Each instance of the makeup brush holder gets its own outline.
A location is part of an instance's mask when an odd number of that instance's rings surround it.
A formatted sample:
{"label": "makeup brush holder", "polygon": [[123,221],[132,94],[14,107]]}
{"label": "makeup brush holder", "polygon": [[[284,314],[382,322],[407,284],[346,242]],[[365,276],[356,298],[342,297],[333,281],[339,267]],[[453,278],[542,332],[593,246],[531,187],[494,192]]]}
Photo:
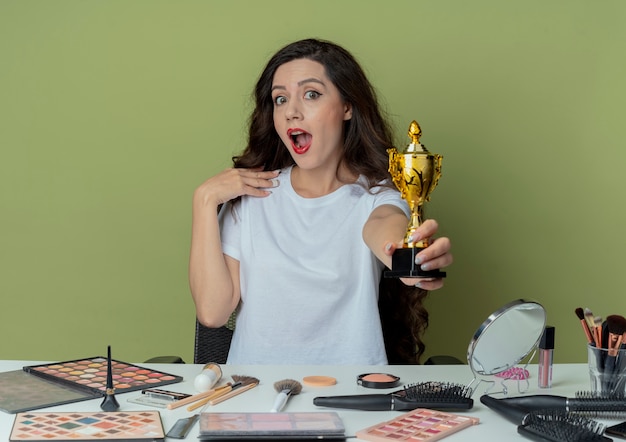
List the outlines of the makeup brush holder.
{"label": "makeup brush holder", "polygon": [[615,394],[622,395],[626,394],[626,349],[610,350],[596,347],[592,345],[588,345],[588,362],[591,387],[591,391],[600,395],[611,395]]}

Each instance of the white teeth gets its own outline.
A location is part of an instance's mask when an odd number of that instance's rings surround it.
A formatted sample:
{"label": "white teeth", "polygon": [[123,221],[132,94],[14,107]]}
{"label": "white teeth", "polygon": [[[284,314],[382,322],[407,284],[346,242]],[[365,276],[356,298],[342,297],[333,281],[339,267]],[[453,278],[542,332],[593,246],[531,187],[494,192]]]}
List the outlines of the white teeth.
{"label": "white teeth", "polygon": [[289,134],[292,136],[296,136],[305,133],[302,131],[293,131]]}

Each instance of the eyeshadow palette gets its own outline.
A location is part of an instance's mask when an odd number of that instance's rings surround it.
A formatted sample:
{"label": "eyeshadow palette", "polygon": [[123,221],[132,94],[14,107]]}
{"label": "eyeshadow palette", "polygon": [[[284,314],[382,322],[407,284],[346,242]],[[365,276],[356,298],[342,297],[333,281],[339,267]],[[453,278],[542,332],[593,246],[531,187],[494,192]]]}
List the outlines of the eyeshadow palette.
{"label": "eyeshadow palette", "polygon": [[[107,365],[107,357],[97,357],[47,364],[23,367],[23,370],[33,375],[56,382],[101,395],[105,393],[106,389]],[[112,371],[115,393],[121,393],[166,385],[182,381],[182,377],[119,361],[112,360]]]}
{"label": "eyeshadow palette", "polygon": [[410,442],[435,441],[478,423],[480,419],[444,412],[419,408],[385,422],[357,431],[356,436],[361,439],[373,442],[406,441]]}
{"label": "eyeshadow palette", "polygon": [[26,411],[52,406],[92,399],[103,396],[100,394],[95,394],[89,391],[78,390],[55,382],[51,382],[46,380],[29,374],[20,369],[14,371],[4,372],[0,373],[0,410],[9,413],[14,413]]}
{"label": "eyeshadow palette", "polygon": [[284,413],[259,412],[255,413],[200,413],[200,423],[199,440],[274,440],[286,438],[290,439],[339,440],[345,440],[345,430],[342,420],[336,412],[288,412]]}
{"label": "eyeshadow palette", "polygon": [[107,440],[140,441],[163,441],[165,437],[160,414],[156,411],[135,412],[69,412],[65,413],[43,412],[35,412],[17,413],[10,438],[10,442],[25,441],[76,441]]}

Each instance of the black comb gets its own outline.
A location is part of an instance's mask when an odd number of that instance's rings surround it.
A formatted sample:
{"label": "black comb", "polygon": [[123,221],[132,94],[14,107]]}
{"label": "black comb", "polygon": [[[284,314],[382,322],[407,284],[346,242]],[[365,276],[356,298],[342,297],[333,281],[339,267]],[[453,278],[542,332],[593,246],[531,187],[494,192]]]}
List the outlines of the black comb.
{"label": "black comb", "polygon": [[314,398],[313,403],[318,406],[371,411],[398,410],[402,411],[423,408],[442,410],[464,410],[473,408],[472,389],[460,384],[441,382],[425,382],[407,385],[403,389],[387,394],[376,394],[320,397]]}

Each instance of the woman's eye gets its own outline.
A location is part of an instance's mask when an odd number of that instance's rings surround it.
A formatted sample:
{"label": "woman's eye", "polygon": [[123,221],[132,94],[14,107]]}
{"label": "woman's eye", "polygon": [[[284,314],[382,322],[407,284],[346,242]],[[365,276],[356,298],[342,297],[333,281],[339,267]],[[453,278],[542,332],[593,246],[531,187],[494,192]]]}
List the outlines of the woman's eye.
{"label": "woman's eye", "polygon": [[274,98],[274,104],[276,105],[280,105],[285,103],[286,102],[286,98],[283,96],[278,96]]}
{"label": "woman's eye", "polygon": [[321,94],[316,91],[312,91],[307,91],[305,94],[305,98],[308,99],[314,99],[318,98]]}

